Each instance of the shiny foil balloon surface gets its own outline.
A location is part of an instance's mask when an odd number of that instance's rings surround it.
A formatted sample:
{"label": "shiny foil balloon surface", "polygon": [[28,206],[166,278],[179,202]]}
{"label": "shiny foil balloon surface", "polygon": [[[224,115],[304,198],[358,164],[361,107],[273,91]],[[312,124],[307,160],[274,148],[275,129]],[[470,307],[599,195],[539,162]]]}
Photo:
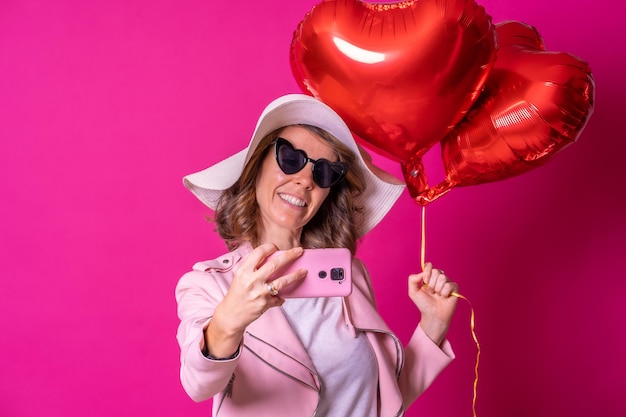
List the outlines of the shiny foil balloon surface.
{"label": "shiny foil balloon surface", "polygon": [[341,115],[362,144],[389,158],[402,162],[417,155],[421,155],[442,139],[467,112],[478,97],[495,60],[495,28],[484,8],[469,0],[424,0],[382,4],[375,4],[352,0],[334,0],[320,2],[307,14],[294,33],[290,59],[293,73],[302,90],[326,103]]}
{"label": "shiny foil balloon surface", "polygon": [[540,35],[533,27],[519,22],[511,21],[496,25],[498,40],[498,57],[485,85],[485,90],[468,114],[442,142],[442,157],[446,176],[445,181],[429,189],[419,153],[414,158],[402,164],[403,172],[411,195],[417,203],[425,205],[444,194],[455,186],[475,185],[508,178],[525,172],[544,163],[560,150],[577,140],[593,111],[595,84],[589,66],[577,57],[564,52],[546,52]]}

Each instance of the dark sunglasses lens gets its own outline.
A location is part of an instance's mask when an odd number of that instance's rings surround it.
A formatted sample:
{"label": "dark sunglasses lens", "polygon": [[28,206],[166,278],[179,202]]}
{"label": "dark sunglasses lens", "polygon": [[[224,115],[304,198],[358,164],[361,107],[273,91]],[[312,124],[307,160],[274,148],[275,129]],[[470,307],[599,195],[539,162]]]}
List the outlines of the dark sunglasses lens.
{"label": "dark sunglasses lens", "polygon": [[[278,138],[275,145],[275,152],[277,163],[280,168],[284,173],[289,175],[294,174],[302,170],[307,164],[309,160],[305,152],[294,148],[288,141],[282,138]],[[322,188],[327,188],[334,185],[343,179],[347,171],[347,165],[341,162],[331,162],[325,159],[321,159],[313,162],[313,178],[316,184]]]}
{"label": "dark sunglasses lens", "polygon": [[284,173],[290,175],[300,171],[307,163],[305,156],[296,150],[286,141],[279,141],[276,145],[276,157],[278,165]]}
{"label": "dark sunglasses lens", "polygon": [[332,163],[326,160],[319,160],[314,164],[313,171],[313,177],[316,183],[322,188],[327,188],[333,186],[344,178],[346,171],[344,164],[340,163]]}

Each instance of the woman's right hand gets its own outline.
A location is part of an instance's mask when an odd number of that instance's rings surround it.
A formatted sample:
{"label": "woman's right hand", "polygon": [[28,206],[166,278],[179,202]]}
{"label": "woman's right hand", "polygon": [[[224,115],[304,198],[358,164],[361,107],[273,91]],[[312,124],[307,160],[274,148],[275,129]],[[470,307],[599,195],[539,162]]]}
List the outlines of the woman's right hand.
{"label": "woman's right hand", "polygon": [[267,257],[277,251],[276,245],[268,243],[257,247],[243,260],[240,267],[234,274],[233,282],[223,300],[219,303],[209,324],[205,331],[205,341],[208,345],[208,351],[214,358],[223,358],[232,356],[237,350],[242,340],[243,334],[248,325],[257,319],[270,308],[280,306],[286,301],[279,296],[281,289],[293,283],[302,279],[306,276],[306,269],[301,269],[295,272],[282,276],[272,281],[274,288],[278,291],[278,295],[272,295],[267,283],[269,278],[279,269],[289,264],[302,255],[303,249],[298,247],[287,250],[265,262]]}

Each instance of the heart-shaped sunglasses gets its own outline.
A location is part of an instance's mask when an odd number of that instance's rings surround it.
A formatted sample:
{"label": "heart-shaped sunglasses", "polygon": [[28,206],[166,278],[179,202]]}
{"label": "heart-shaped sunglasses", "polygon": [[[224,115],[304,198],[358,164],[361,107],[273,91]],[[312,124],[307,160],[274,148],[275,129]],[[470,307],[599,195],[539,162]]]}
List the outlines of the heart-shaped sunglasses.
{"label": "heart-shaped sunglasses", "polygon": [[323,158],[316,160],[309,158],[307,154],[302,150],[294,148],[290,142],[282,137],[278,137],[275,141],[275,155],[277,163],[280,168],[284,173],[289,175],[294,174],[302,170],[308,162],[312,162],[313,179],[318,186],[322,188],[329,188],[341,181],[345,176],[348,170],[348,164],[341,162],[331,162]]}

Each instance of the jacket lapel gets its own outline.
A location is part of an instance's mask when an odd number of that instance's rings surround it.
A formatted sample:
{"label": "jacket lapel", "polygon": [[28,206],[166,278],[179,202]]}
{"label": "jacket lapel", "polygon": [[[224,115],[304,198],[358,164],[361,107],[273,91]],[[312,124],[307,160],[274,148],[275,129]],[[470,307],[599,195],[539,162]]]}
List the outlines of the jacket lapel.
{"label": "jacket lapel", "polygon": [[312,361],[280,308],[271,308],[258,319],[248,326],[244,340],[244,346],[270,366],[282,372],[295,378],[314,389],[319,390],[320,383]]}
{"label": "jacket lapel", "polygon": [[344,310],[348,324],[360,330],[364,330],[381,331],[391,333],[390,329],[378,312],[373,298],[374,294],[370,284],[369,277],[361,261],[354,259],[352,265],[353,289],[351,294],[344,299]]}

